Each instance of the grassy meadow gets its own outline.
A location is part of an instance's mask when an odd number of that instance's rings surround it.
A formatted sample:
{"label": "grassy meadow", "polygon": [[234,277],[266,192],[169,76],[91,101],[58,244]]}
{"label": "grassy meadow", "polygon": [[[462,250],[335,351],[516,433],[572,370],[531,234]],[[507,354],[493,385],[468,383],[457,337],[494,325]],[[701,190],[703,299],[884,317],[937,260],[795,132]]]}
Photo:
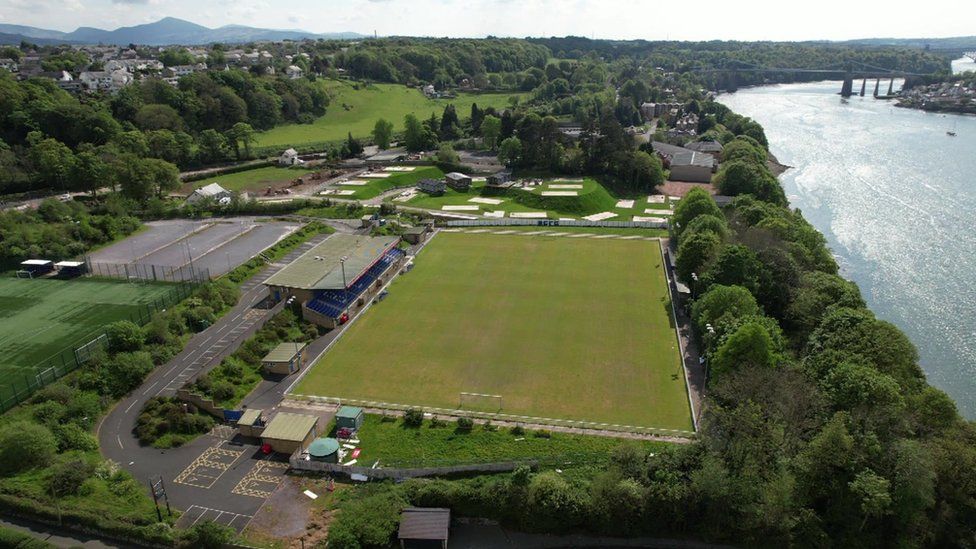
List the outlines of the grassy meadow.
{"label": "grassy meadow", "polygon": [[188,183],[189,188],[185,188],[186,192],[214,183],[220,184],[223,188],[233,191],[256,191],[263,190],[270,185],[286,181],[290,181],[316,170],[297,167],[289,167],[267,166],[259,168],[229,174],[221,175]]}
{"label": "grassy meadow", "polygon": [[257,134],[256,148],[298,146],[343,140],[349,133],[358,138],[369,136],[377,119],[383,118],[393,123],[396,131],[402,131],[404,115],[412,113],[423,119],[435,112],[439,118],[447,104],[454,104],[461,119],[469,118],[471,103],[477,103],[480,108],[492,107],[499,109],[509,106],[509,97],[516,96],[522,101],[528,94],[512,93],[491,93],[479,94],[459,93],[456,99],[427,99],[419,89],[393,84],[373,84],[366,86],[342,80],[321,80],[322,84],[331,94],[331,102],[326,113],[311,124],[288,124]]}
{"label": "grassy meadow", "polygon": [[317,362],[293,391],[297,393],[456,409],[460,391],[503,395],[502,413],[682,430],[692,429],[687,392],[672,320],[662,258],[657,242],[506,235],[441,233],[420,253],[411,272],[396,279],[389,289],[389,296],[356,321],[329,352]]}

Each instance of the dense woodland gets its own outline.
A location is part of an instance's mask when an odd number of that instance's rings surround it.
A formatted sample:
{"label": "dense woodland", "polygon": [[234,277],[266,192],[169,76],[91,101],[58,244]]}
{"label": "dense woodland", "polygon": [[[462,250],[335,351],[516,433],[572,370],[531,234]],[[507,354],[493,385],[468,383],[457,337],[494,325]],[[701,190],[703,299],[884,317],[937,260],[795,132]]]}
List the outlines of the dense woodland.
{"label": "dense woodland", "polygon": [[39,189],[86,191],[93,193],[102,188],[118,189],[133,199],[142,200],[163,195],[179,186],[178,169],[249,157],[255,131],[286,122],[307,122],[325,113],[329,97],[313,81],[255,76],[245,71],[201,72],[181,78],[178,89],[155,77],[127,86],[114,96],[74,96],[58,88],[52,80],[36,78],[18,82],[10,74],[0,70],[0,195]]}

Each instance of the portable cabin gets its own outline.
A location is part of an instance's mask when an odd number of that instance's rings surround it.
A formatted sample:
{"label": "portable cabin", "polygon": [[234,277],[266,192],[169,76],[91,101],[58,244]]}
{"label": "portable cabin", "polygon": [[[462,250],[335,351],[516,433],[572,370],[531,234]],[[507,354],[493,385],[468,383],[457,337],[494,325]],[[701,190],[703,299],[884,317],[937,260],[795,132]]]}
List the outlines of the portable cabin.
{"label": "portable cabin", "polygon": [[336,424],[337,428],[359,429],[364,421],[364,412],[362,408],[350,406],[342,406],[339,410],[336,416]]}
{"label": "portable cabin", "polygon": [[54,269],[54,264],[51,260],[37,259],[31,259],[20,262],[21,270],[29,273],[33,277],[40,276],[52,272]]}
{"label": "portable cabin", "polygon": [[282,342],[268,353],[262,360],[262,365],[265,371],[270,374],[286,375],[299,371],[304,363],[306,344],[297,342]]}

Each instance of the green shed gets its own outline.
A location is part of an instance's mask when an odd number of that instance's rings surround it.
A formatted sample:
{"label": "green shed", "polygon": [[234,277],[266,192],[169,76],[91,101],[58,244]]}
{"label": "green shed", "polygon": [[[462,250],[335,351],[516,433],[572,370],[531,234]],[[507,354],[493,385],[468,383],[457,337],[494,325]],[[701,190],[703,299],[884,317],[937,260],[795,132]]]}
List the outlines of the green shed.
{"label": "green shed", "polygon": [[333,438],[322,437],[314,440],[308,449],[309,456],[313,460],[331,463],[338,463],[339,459],[339,450],[340,446],[338,441]]}
{"label": "green shed", "polygon": [[342,406],[339,410],[336,416],[336,425],[340,428],[359,429],[364,421],[364,413],[362,408],[349,406]]}

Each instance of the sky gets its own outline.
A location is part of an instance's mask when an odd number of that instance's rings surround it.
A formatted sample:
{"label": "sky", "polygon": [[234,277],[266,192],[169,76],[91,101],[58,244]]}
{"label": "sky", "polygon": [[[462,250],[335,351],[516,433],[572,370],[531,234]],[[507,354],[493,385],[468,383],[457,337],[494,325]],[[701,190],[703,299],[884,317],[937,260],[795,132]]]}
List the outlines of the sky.
{"label": "sky", "polygon": [[904,10],[895,3],[866,0],[700,0],[693,2],[654,0],[41,0],[0,0],[0,22],[67,31],[83,26],[109,29],[151,22],[170,15],[209,27],[236,24],[279,29],[300,29],[312,32],[358,32],[363,34],[460,37],[509,36],[584,36],[601,39],[695,40],[838,40],[873,37],[940,37],[976,35],[976,4],[970,1],[928,0],[922,6]]}

